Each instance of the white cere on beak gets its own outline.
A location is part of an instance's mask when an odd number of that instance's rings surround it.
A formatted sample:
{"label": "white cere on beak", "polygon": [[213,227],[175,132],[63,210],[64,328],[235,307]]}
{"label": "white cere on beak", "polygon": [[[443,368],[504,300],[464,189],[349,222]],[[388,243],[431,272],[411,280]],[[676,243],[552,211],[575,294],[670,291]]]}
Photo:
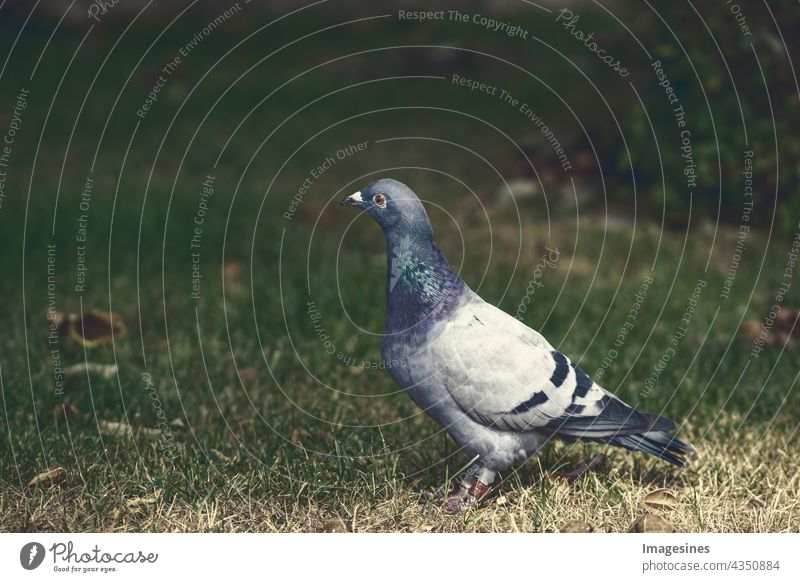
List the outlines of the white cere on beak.
{"label": "white cere on beak", "polygon": [[349,196],[349,200],[355,203],[359,203],[363,202],[361,191],[358,191]]}

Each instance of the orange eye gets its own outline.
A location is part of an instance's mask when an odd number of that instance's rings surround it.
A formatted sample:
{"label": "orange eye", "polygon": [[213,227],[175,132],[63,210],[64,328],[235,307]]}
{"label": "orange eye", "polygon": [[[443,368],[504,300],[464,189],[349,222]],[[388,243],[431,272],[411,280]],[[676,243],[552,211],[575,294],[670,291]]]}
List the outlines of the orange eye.
{"label": "orange eye", "polygon": [[385,197],[381,194],[376,194],[373,198],[373,200],[376,205],[381,208],[385,208],[386,206],[386,202]]}

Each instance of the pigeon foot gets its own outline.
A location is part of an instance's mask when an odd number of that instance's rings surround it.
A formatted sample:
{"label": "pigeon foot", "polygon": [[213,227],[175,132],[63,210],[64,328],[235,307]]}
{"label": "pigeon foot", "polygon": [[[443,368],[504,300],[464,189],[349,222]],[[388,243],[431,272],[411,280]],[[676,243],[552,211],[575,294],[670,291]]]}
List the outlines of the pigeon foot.
{"label": "pigeon foot", "polygon": [[470,484],[456,483],[454,488],[448,495],[445,501],[445,508],[448,513],[459,513],[478,503],[488,495],[491,490],[490,486],[486,485],[479,480],[475,480]]}

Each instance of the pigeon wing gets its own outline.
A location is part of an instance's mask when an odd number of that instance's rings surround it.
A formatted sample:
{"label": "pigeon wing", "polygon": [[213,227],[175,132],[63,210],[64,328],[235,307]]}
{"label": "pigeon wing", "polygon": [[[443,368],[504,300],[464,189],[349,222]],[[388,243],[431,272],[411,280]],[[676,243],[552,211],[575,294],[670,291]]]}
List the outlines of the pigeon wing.
{"label": "pigeon wing", "polygon": [[539,430],[568,437],[598,438],[614,434],[628,434],[645,431],[653,427],[654,417],[636,412],[594,382],[566,356],[553,348],[542,335],[495,307],[479,299],[461,305],[428,347],[431,361],[436,362],[437,375],[464,412],[477,422],[503,430],[516,431]]}

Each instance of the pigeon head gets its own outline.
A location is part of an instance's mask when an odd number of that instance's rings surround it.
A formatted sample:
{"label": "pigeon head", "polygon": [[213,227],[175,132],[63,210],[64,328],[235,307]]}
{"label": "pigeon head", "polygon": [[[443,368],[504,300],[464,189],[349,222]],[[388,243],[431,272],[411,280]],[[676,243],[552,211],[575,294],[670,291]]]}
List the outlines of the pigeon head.
{"label": "pigeon head", "polygon": [[467,288],[458,275],[449,265],[433,239],[432,228],[422,203],[412,190],[400,182],[390,179],[380,179],[341,201],[342,206],[355,206],[371,216],[382,227],[387,243],[387,268],[386,289],[388,298],[385,325],[385,336],[394,337],[412,329],[415,334],[424,334],[456,305]]}
{"label": "pigeon head", "polygon": [[389,238],[411,234],[432,236],[432,229],[423,205],[415,193],[403,183],[392,179],[381,179],[370,184],[365,188],[342,200],[341,206],[354,206],[361,209],[372,217],[381,227],[388,239]]}

